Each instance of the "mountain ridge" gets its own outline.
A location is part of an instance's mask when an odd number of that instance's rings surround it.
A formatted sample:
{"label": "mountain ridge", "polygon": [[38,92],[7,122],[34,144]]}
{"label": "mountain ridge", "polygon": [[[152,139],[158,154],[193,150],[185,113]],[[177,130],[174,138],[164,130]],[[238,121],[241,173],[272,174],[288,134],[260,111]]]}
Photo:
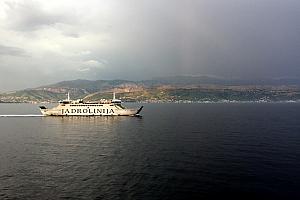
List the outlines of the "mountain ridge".
{"label": "mountain ridge", "polygon": [[217,101],[221,100],[236,101],[247,101],[270,100],[274,101],[287,100],[300,100],[300,79],[276,79],[254,80],[229,79],[207,76],[174,76],[172,77],[160,77],[149,80],[134,81],[118,79],[114,80],[88,80],[80,79],[65,81],[43,86],[7,93],[0,94],[0,102],[30,102],[34,103],[41,102],[55,102],[66,97],[66,93],[70,92],[72,98],[84,98],[88,100],[96,100],[100,98],[109,98],[113,90],[118,93],[127,101],[179,101],[183,100],[192,101]]}

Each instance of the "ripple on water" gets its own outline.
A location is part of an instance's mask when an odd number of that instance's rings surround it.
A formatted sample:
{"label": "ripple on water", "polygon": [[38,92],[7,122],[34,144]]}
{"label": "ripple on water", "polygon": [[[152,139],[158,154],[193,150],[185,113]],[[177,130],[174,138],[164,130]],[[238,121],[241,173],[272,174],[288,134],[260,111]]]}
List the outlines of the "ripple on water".
{"label": "ripple on water", "polygon": [[146,104],[143,118],[115,117],[13,118],[0,118],[1,131],[0,136],[0,199],[7,199],[180,199],[208,197],[215,194],[241,194],[255,197],[259,196],[278,197],[299,197],[298,185],[300,181],[299,170],[300,143],[299,104],[153,104]]}

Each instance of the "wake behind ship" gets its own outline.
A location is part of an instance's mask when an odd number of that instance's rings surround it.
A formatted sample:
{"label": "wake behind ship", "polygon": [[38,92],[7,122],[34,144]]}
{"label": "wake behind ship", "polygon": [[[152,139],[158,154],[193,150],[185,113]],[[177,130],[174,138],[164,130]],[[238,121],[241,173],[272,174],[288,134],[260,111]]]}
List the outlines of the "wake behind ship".
{"label": "wake behind ship", "polygon": [[143,106],[142,106],[138,109],[131,109],[125,108],[122,104],[121,100],[115,98],[115,92],[113,95],[113,99],[111,100],[102,100],[94,102],[85,102],[81,99],[77,100],[70,100],[70,97],[68,92],[68,98],[65,100],[59,101],[59,105],[53,108],[49,108],[49,109],[44,106],[40,106],[41,113],[45,116],[139,116],[139,114],[143,108]]}

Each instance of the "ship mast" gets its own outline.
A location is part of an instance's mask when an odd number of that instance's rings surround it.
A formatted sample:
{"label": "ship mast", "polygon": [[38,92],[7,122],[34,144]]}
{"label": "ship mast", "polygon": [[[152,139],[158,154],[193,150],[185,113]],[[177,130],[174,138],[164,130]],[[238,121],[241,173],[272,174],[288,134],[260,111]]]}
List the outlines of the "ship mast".
{"label": "ship mast", "polygon": [[111,102],[114,103],[121,103],[121,100],[117,99],[116,98],[115,92],[113,92],[113,98]]}

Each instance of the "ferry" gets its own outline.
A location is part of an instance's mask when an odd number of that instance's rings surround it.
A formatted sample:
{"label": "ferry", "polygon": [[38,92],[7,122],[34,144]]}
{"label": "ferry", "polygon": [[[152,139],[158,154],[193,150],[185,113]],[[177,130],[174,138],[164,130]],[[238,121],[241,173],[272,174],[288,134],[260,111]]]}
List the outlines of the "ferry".
{"label": "ferry", "polygon": [[70,100],[70,96],[68,92],[68,98],[59,102],[58,106],[51,108],[47,108],[44,106],[39,106],[41,112],[43,116],[140,116],[139,113],[143,110],[143,106],[137,109],[130,109],[123,106],[121,100],[115,98],[115,93],[113,93],[113,100],[104,100],[89,102],[85,102],[81,99],[75,100]]}

